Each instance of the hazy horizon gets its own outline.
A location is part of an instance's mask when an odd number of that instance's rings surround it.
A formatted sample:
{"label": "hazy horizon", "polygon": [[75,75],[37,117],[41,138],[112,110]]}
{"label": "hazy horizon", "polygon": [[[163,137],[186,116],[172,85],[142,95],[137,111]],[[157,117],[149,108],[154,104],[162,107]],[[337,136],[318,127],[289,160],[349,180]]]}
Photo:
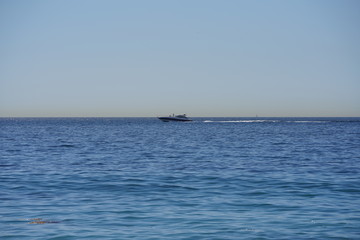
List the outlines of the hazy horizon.
{"label": "hazy horizon", "polygon": [[167,1],[163,0],[145,1],[85,1],[1,0],[0,5],[0,110],[0,117],[154,117],[164,115],[185,113],[191,117],[290,117],[360,117],[360,1],[352,0],[256,1],[187,1]]}

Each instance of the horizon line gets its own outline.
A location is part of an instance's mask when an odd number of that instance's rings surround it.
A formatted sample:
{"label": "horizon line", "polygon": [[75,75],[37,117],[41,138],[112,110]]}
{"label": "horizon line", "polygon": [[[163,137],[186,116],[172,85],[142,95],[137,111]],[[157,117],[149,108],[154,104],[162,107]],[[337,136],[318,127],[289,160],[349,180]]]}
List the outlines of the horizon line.
{"label": "horizon line", "polygon": [[[195,117],[190,117],[193,118],[360,118],[360,116],[193,116]],[[157,118],[160,116],[0,116],[0,118]]]}

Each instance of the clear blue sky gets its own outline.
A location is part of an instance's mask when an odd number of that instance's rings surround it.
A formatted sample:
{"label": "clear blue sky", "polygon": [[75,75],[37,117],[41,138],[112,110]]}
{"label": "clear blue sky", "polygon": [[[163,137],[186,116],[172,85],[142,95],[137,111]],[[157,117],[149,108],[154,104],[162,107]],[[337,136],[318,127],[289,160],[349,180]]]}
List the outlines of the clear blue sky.
{"label": "clear blue sky", "polygon": [[40,1],[0,0],[0,117],[29,116],[108,116],[112,117],[151,116],[174,113],[186,113],[191,116],[347,116],[360,116],[360,0],[304,0],[300,1],[230,0],[157,0],[99,1],[84,0]]}

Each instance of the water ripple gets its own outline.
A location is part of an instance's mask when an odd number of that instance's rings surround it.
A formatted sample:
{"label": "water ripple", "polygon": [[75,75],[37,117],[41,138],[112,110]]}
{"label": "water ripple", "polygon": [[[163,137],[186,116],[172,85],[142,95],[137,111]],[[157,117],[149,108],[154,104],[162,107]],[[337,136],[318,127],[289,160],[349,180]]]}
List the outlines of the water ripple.
{"label": "water ripple", "polygon": [[0,187],[1,239],[218,239],[357,239],[359,235],[360,174],[360,140],[357,136],[360,131],[360,120],[351,119],[198,119],[188,124],[165,124],[155,119],[140,118],[136,119],[56,119],[1,119],[0,160]]}

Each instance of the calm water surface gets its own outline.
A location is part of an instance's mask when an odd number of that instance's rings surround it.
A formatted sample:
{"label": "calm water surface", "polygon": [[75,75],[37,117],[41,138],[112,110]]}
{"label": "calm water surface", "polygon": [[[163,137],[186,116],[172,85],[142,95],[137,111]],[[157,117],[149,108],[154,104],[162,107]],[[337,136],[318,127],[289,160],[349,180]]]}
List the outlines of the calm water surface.
{"label": "calm water surface", "polygon": [[341,239],[360,239],[360,118],[270,118],[199,118],[190,123],[164,123],[154,118],[17,118],[13,119],[1,118],[0,126],[0,239],[155,239]]}

